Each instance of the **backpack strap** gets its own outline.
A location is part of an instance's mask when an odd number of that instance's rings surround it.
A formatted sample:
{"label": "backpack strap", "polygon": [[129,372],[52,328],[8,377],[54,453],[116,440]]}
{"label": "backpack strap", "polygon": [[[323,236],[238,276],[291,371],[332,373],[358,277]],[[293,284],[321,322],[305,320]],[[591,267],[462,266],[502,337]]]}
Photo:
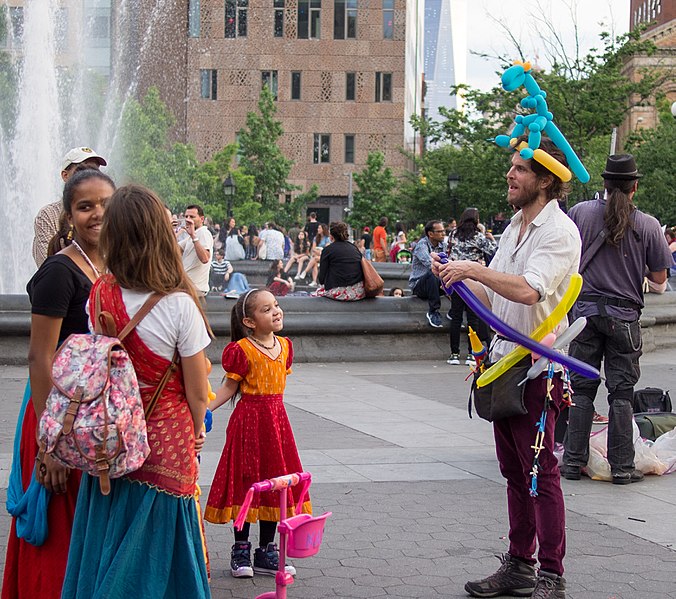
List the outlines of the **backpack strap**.
{"label": "backpack strap", "polygon": [[[144,411],[146,420],[150,416],[158,401],[171,376],[177,369],[180,358],[176,347],[170,364],[161,379]],[[164,296],[159,293],[153,293],[144,303],[134,316],[117,336],[121,342],[129,334]],[[100,289],[100,284],[95,291],[95,322],[96,332],[104,331],[106,335],[114,334],[116,327],[112,314],[101,310]]]}
{"label": "backpack strap", "polygon": [[607,229],[603,228],[584,253],[580,262],[578,270],[579,274],[582,274],[592,260],[604,244],[608,233]]}
{"label": "backpack strap", "polygon": [[125,337],[129,334],[164,296],[158,293],[153,293],[142,306],[117,336],[120,341],[123,341]]}
{"label": "backpack strap", "polygon": [[147,420],[153,411],[158,401],[160,396],[173,373],[177,370],[180,358],[178,352],[178,348],[176,348],[171,362],[157,386],[153,394],[144,411],[146,420]]}

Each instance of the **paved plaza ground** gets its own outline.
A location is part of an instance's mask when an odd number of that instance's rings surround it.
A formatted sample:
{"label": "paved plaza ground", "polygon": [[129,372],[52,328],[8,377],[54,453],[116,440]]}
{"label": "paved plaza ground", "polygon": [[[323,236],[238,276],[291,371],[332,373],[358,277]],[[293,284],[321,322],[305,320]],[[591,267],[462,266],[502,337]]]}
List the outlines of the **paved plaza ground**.
{"label": "paved plaza ground", "polygon": [[[288,592],[289,598],[358,597],[465,597],[464,582],[492,573],[500,563],[493,556],[507,550],[507,521],[504,483],[497,470],[490,424],[476,418],[468,420],[466,407],[469,384],[464,382],[467,367],[447,366],[444,361],[387,363],[297,364],[287,386],[286,402],[305,468],[313,473],[312,497],[316,513],[332,511],[320,553],[313,558],[295,561],[299,576]],[[676,598],[676,474],[662,477],[650,476],[643,483],[622,487],[586,479],[578,482],[562,481],[567,505],[568,553],[566,561],[569,599],[612,599]],[[274,586],[273,578],[261,577],[246,581],[231,579],[228,567],[233,528],[208,524],[207,532],[212,564],[212,597],[250,599]],[[27,372],[24,367],[0,367],[0,499],[4,505],[16,416]],[[640,386],[675,387],[676,349],[644,355]],[[225,409],[215,414],[214,430],[210,434],[203,454],[202,484],[207,493],[220,453],[229,412]],[[3,509],[0,515],[0,552],[3,566],[9,517]],[[600,412],[608,412],[604,396],[597,403]],[[214,368],[213,383],[220,379],[220,368]]]}

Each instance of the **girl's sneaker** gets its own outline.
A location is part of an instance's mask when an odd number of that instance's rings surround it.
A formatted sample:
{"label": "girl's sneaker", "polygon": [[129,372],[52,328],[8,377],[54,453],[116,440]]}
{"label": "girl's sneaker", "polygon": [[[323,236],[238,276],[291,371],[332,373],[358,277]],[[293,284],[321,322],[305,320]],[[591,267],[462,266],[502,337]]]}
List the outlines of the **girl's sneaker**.
{"label": "girl's sneaker", "polygon": [[[279,552],[275,543],[269,543],[266,548],[260,547],[256,548],[254,554],[254,561],[253,570],[256,574],[271,575],[276,575],[279,565]],[[286,563],[284,571],[292,576],[296,576],[296,569],[292,566]]]}
{"label": "girl's sneaker", "polygon": [[447,364],[452,365],[459,365],[460,363],[459,354],[452,354],[448,360],[447,359]]}
{"label": "girl's sneaker", "polygon": [[476,362],[472,354],[468,354],[467,359],[466,357],[465,365],[472,366],[474,366]]}
{"label": "girl's sneaker", "polygon": [[240,542],[235,543],[232,547],[231,554],[231,561],[230,565],[231,569],[231,575],[236,578],[252,578],[254,573],[251,563],[251,542]]}

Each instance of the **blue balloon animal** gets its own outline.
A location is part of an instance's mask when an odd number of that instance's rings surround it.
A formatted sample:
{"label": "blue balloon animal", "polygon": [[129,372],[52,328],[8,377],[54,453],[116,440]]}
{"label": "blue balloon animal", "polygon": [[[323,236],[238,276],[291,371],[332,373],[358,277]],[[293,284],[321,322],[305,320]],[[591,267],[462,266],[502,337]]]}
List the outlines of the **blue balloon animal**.
{"label": "blue balloon animal", "polygon": [[[502,148],[512,148],[519,151],[521,157],[525,160],[535,159],[564,181],[571,180],[571,170],[583,184],[590,180],[589,174],[563,134],[553,122],[553,114],[547,109],[546,92],[541,89],[531,74],[531,65],[527,62],[517,62],[502,74],[502,86],[507,91],[514,91],[523,85],[529,95],[520,102],[523,107],[535,111],[528,115],[516,115],[515,120],[516,124],[510,135],[498,135],[493,141]],[[570,168],[566,168],[563,164],[539,148],[542,135],[546,135],[564,154]],[[516,138],[528,133],[528,144],[523,143],[516,147]]]}

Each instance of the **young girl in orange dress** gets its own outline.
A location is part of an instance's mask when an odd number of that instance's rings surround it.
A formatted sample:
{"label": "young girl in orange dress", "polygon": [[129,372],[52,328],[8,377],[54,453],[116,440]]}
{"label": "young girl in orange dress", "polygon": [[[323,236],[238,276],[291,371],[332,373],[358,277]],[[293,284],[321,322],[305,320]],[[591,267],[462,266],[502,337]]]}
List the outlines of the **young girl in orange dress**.
{"label": "young girl in orange dress", "polygon": [[[210,407],[212,411],[241,394],[232,414],[226,432],[226,443],[213,481],[204,516],[207,521],[214,523],[227,523],[237,517],[248,489],[253,483],[273,477],[303,471],[293,434],[283,402],[286,378],[291,372],[293,349],[290,339],[275,335],[283,328],[283,311],[270,291],[252,289],[239,298],[231,313],[231,342],[224,350],[221,362],[226,373],[224,381]],[[277,523],[280,518],[279,499],[276,494],[269,492],[256,495],[243,529],[236,532],[231,555],[231,575],[238,578],[251,578],[253,573],[275,575],[278,565],[278,551],[274,541]],[[255,549],[252,568],[249,534],[250,523],[259,522],[259,547]],[[287,518],[296,514],[294,507],[301,491],[298,485],[289,496]],[[309,498],[297,511],[311,513]],[[296,574],[293,566],[287,566],[287,573]]]}

